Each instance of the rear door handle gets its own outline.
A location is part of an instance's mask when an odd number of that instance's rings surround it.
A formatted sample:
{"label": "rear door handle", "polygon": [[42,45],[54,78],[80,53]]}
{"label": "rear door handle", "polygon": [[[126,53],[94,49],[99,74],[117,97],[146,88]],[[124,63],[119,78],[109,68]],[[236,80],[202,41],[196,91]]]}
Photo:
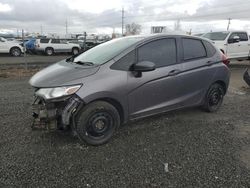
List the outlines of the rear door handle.
{"label": "rear door handle", "polygon": [[168,76],[174,76],[180,73],[181,71],[178,69],[174,69],[176,70],[171,70],[168,74]]}

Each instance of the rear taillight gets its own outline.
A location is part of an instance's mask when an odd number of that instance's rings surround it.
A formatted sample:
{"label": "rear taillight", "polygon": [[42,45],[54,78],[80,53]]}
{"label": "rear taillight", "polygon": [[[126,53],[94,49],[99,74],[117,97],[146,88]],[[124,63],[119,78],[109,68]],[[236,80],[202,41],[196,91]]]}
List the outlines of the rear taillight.
{"label": "rear taillight", "polygon": [[225,54],[221,53],[222,57],[222,61],[225,65],[229,66],[228,65],[230,62],[228,58],[227,58]]}

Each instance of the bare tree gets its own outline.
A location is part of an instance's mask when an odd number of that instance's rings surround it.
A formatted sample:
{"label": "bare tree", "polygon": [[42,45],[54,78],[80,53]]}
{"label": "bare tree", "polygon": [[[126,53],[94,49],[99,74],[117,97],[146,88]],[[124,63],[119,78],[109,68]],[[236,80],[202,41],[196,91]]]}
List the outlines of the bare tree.
{"label": "bare tree", "polygon": [[126,24],[126,35],[135,35],[140,34],[141,30],[141,25],[134,23],[130,24]]}

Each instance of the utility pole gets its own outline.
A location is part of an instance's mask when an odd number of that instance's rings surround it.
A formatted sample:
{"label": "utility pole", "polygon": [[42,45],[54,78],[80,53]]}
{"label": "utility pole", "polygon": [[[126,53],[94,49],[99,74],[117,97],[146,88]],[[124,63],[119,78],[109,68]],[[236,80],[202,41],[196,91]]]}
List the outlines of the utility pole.
{"label": "utility pole", "polygon": [[122,37],[124,34],[124,8],[122,8]]}
{"label": "utility pole", "polygon": [[85,53],[86,49],[86,40],[87,34],[84,30],[83,35],[84,35],[83,46],[83,50]]}
{"label": "utility pole", "polygon": [[66,38],[68,34],[68,22],[66,18],[66,26],[65,24],[66,28]]}
{"label": "utility pole", "polygon": [[192,27],[189,32],[189,35],[193,34],[192,33]]}
{"label": "utility pole", "polygon": [[41,25],[40,27],[41,31],[41,35],[43,35],[43,26]]}
{"label": "utility pole", "polygon": [[113,27],[112,39],[116,38],[115,37],[115,27]]}
{"label": "utility pole", "polygon": [[233,19],[229,18],[228,19],[227,32],[229,29],[229,25],[230,27],[231,21]]}
{"label": "utility pole", "polygon": [[28,69],[28,65],[26,59],[26,51],[24,43],[24,39],[25,35],[24,37],[25,33],[24,35],[24,29],[22,29],[22,39],[23,45],[24,57],[25,69],[27,70]]}

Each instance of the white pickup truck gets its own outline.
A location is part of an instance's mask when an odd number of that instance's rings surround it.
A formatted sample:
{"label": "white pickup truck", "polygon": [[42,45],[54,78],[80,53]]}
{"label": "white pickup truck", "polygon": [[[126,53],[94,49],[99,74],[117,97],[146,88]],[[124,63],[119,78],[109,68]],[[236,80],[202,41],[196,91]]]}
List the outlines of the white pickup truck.
{"label": "white pickup truck", "polygon": [[4,38],[0,37],[0,53],[8,53],[12,55],[13,56],[18,57],[16,56],[21,56],[21,55],[24,51],[23,52],[23,48],[19,42],[17,41],[8,41]]}
{"label": "white pickup truck", "polygon": [[248,33],[245,31],[225,31],[221,32],[213,32],[207,33],[201,36],[207,38],[213,41],[214,45],[218,48],[226,55],[228,59],[235,59],[240,60],[249,59],[250,55],[250,42]]}

